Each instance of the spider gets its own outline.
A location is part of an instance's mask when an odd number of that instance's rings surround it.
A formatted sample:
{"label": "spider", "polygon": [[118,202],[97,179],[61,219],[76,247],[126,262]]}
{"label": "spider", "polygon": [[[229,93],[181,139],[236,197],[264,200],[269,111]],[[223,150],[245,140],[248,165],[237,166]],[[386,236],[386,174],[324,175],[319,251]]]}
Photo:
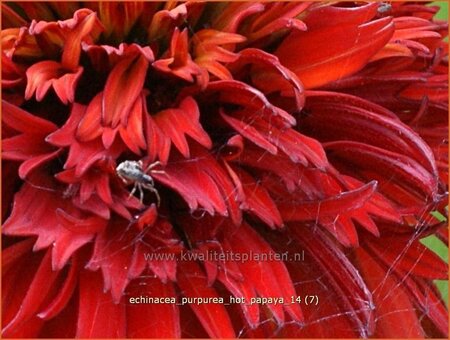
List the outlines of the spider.
{"label": "spider", "polygon": [[155,167],[161,164],[159,161],[153,163],[148,166],[144,172],[143,167],[143,163],[141,160],[137,161],[132,161],[126,160],[118,165],[116,168],[116,173],[122,180],[126,185],[134,183],[134,187],[130,193],[130,197],[134,194],[136,190],[139,190],[140,196],[140,202],[143,202],[144,195],[143,188],[144,188],[154,193],[157,199],[157,204],[159,208],[161,200],[157,190],[156,190],[154,181],[152,177],[148,174],[149,170],[152,173],[164,173],[164,171],[151,170]]}

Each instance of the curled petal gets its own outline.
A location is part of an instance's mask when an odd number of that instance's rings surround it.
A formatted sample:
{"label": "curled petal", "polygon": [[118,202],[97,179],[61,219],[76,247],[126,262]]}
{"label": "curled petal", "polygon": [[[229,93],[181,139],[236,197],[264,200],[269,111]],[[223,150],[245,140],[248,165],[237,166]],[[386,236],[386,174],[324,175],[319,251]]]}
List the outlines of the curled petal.
{"label": "curled petal", "polygon": [[237,33],[241,24],[245,19],[253,14],[257,13],[262,12],[265,8],[263,4],[254,2],[244,2],[240,3],[232,3],[223,10],[218,13],[214,16],[211,17],[215,18],[212,24],[214,28],[221,31],[233,33]]}
{"label": "curled petal", "polygon": [[47,305],[37,316],[42,319],[47,320],[51,319],[61,312],[67,305],[76,287],[77,281],[77,276],[79,268],[79,262],[75,256],[70,267],[69,272],[65,280],[56,297]]}
{"label": "curled petal", "polygon": [[32,134],[39,134],[44,135],[49,134],[55,131],[57,126],[52,122],[34,115],[22,109],[17,106],[11,104],[6,101],[2,100],[2,121],[7,125],[15,130],[23,133]]}
{"label": "curled petal", "polygon": [[232,79],[232,75],[222,63],[227,63],[232,62],[238,59],[238,55],[230,50],[231,48],[226,49],[229,46],[246,40],[246,38],[237,34],[226,33],[219,31],[209,29],[205,29],[196,33],[193,39],[195,58],[194,60],[196,64],[207,69],[210,73],[223,80],[226,79]]}
{"label": "curled petal", "polygon": [[74,100],[76,86],[83,71],[83,67],[78,67],[74,73],[67,72],[62,64],[52,61],[43,61],[35,64],[26,70],[27,81],[27,85],[25,93],[25,99],[30,99],[36,92],[36,100],[41,102],[47,93],[50,87],[52,87],[61,101],[65,104],[73,102]]}
{"label": "curled petal", "polygon": [[250,41],[255,41],[267,37],[285,29],[292,29],[304,31],[308,28],[303,21],[297,18],[310,6],[310,3],[294,3],[271,3],[266,5],[263,13],[255,20],[253,22],[246,33]]}
{"label": "curled petal", "polygon": [[2,105],[3,112],[2,119],[5,124],[21,133],[2,140],[2,158],[7,159],[23,161],[19,169],[19,177],[26,178],[29,173],[44,163],[54,159],[60,153],[61,149],[56,150],[50,144],[45,141],[47,134],[52,132],[56,129],[56,125],[51,122],[39,117],[33,115],[3,100]]}
{"label": "curled petal", "polygon": [[2,46],[3,53],[9,58],[15,57],[19,57],[31,58],[29,57],[41,58],[44,54],[37,42],[36,38],[32,34],[31,36],[25,26],[23,26],[20,28],[3,29],[0,34]]}
{"label": "curled petal", "polygon": [[187,30],[180,31],[176,28],[173,33],[170,48],[165,58],[157,60],[151,65],[158,70],[163,72],[172,74],[189,82],[194,82],[194,76],[199,77],[203,74],[197,63],[193,62],[188,47],[188,39]]}
{"label": "curled petal", "polygon": [[181,4],[176,7],[162,10],[155,13],[150,24],[148,29],[148,33],[150,40],[155,40],[163,36],[167,35],[170,30],[174,27],[181,23],[186,18],[187,14],[187,4]]}
{"label": "curled petal", "polygon": [[58,55],[61,48],[63,50],[61,63],[64,69],[69,70],[73,72],[77,70],[81,51],[81,46],[82,42],[91,42],[99,36],[103,28],[95,13],[88,9],[84,8],[76,11],[72,18],[62,21],[38,21],[40,22],[33,21],[29,29],[30,34],[38,37],[40,45],[44,47],[44,51],[51,55]]}
{"label": "curled petal", "polygon": [[387,150],[407,155],[424,165],[431,174],[438,174],[432,152],[429,147],[411,128],[399,121],[397,117],[387,110],[356,97],[328,92],[312,91],[307,93],[307,101],[306,110],[310,113],[300,118],[303,131],[314,131],[314,135],[322,141],[345,140],[350,140],[367,143]]}
{"label": "curled petal", "polygon": [[371,3],[366,3],[352,7],[334,6],[334,3],[324,4],[314,4],[308,9],[304,21],[310,31],[321,27],[330,25],[331,19],[334,25],[342,25],[349,24],[360,25],[375,17],[380,4],[376,2],[369,2]]}
{"label": "curled petal", "polygon": [[130,44],[122,43],[117,47],[108,45],[95,45],[84,43],[82,43],[82,48],[87,54],[94,68],[101,73],[108,72],[118,63],[130,57],[140,54],[149,62],[154,62],[154,55],[152,49],[148,46],[141,46],[135,43]]}
{"label": "curled petal", "polygon": [[304,104],[304,94],[303,85],[294,73],[280,63],[279,59],[272,54],[266,53],[261,50],[252,48],[248,48],[239,52],[239,60],[231,67],[235,67],[239,68],[249,63],[258,65],[253,69],[251,77],[256,86],[257,86],[263,90],[265,94],[270,94],[276,92],[280,92],[284,95],[293,93],[293,97],[295,98],[296,110],[301,110]]}

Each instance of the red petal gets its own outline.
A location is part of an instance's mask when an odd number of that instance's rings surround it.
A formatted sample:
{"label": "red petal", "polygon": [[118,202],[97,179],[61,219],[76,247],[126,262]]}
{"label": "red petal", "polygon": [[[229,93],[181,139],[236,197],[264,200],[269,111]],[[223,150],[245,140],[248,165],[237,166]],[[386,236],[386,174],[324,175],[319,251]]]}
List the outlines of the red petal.
{"label": "red petal", "polygon": [[[62,61],[63,68],[67,70],[74,70],[78,66],[81,49],[81,43],[95,39],[100,33],[102,29],[101,23],[97,18],[95,13],[88,9],[83,8],[76,11],[70,19],[55,22],[53,18],[45,18],[46,21],[33,22],[29,30],[32,35],[37,35],[40,41],[40,44],[50,49],[59,50],[60,46],[63,46]],[[36,18],[34,15],[30,18]]]}
{"label": "red petal", "polygon": [[[268,304],[267,306],[271,311],[279,324],[283,324],[285,320],[283,309],[297,322],[303,322],[303,317],[299,305],[288,303],[292,296],[296,296],[293,284],[290,278],[289,274],[282,261],[269,256],[274,255],[274,251],[270,247],[257,233],[246,224],[242,224],[238,230],[234,229],[230,229],[225,235],[229,235],[227,239],[226,249],[231,249],[234,254],[248,255],[248,261],[240,261],[238,265],[247,285],[253,285],[259,296],[264,297],[280,297],[284,298],[285,302],[284,306],[280,304]],[[266,261],[256,260],[255,255],[265,256],[272,260]],[[261,280],[262,276],[265,279]]]}
{"label": "red petal", "polygon": [[115,128],[124,117],[128,117],[131,109],[142,90],[148,66],[148,60],[142,55],[129,57],[118,63],[110,73],[106,83],[102,103],[102,121],[105,126],[109,126]]}
{"label": "red petal", "polygon": [[[101,107],[103,94],[104,93],[100,92],[93,98],[87,107],[84,114],[82,116],[80,121],[76,130],[76,138],[81,142],[93,140],[102,134],[103,128],[101,125]],[[75,117],[79,111],[74,109],[72,110],[76,112],[74,112],[64,126],[67,126],[72,123],[71,118],[75,119]],[[80,112],[82,109],[80,106]]]}
{"label": "red petal", "polygon": [[[177,303],[143,304],[134,304],[127,302],[127,337],[134,338],[181,338],[181,333],[179,311]],[[138,279],[138,283],[132,285],[127,294],[130,298],[152,297],[157,299],[168,298],[173,298],[178,299],[172,283],[163,283],[157,278],[147,278]]]}
{"label": "red petal", "polygon": [[79,79],[83,71],[83,67],[78,67],[74,72],[70,73],[60,64],[54,61],[41,61],[28,68],[26,73],[27,79],[27,87],[25,93],[25,98],[30,99],[36,91],[36,100],[41,102],[51,86],[53,87],[60,100],[65,104],[74,101],[75,90]]}
{"label": "red petal", "polygon": [[259,184],[248,174],[243,171],[238,171],[235,169],[238,173],[245,196],[244,208],[257,216],[272,228],[283,226],[283,221],[279,211],[272,198],[263,186]]}
{"label": "red petal", "polygon": [[273,54],[267,53],[259,49],[247,48],[239,52],[239,59],[236,64],[241,66],[250,63],[258,65],[252,72],[252,81],[267,94],[281,91],[286,92],[286,91],[290,92],[294,91],[294,96],[296,100],[296,109],[301,110],[305,102],[303,85],[294,73],[290,70],[282,65],[278,59]]}
{"label": "red petal", "polygon": [[49,153],[54,150],[49,144],[45,143],[44,136],[36,135],[25,134],[21,134],[2,140],[2,157],[5,159],[25,161],[26,160],[30,160],[32,163],[34,157],[44,157],[44,159],[49,156]]}
{"label": "red petal", "polygon": [[123,122],[119,129],[120,135],[122,139],[125,143],[131,150],[137,154],[140,154],[140,149],[146,149],[147,145],[144,134],[143,125],[143,107],[145,99],[145,95],[141,95],[143,96],[138,97],[131,110],[131,112],[127,122]]}
{"label": "red petal", "polygon": [[52,271],[51,260],[51,251],[48,250],[38,269],[18,311],[13,320],[12,320],[3,328],[2,332],[7,333],[15,328],[20,328],[22,323],[27,321],[34,316],[44,302],[49,296],[54,288],[54,285],[60,273],[59,271]]}
{"label": "red petal", "polygon": [[79,306],[76,338],[125,338],[126,334],[126,321],[125,304],[114,304],[109,293],[104,293],[102,279],[100,274],[91,272],[86,270],[81,272],[79,282]]}
{"label": "red petal", "polygon": [[[169,157],[171,144],[170,139],[168,139],[150,115],[146,115],[146,123],[145,127],[147,142],[148,155],[151,160],[159,159],[163,164],[166,164]],[[147,112],[145,109],[145,113]]]}
{"label": "red petal", "polygon": [[[306,131],[314,130],[314,136],[319,137],[321,141],[342,140],[353,140],[373,145],[378,147],[410,156],[424,164],[431,173],[436,174],[437,170],[432,152],[429,147],[411,128],[399,121],[398,117],[388,111],[359,98],[352,96],[329,92],[309,91],[307,95],[307,101],[306,110],[310,110],[312,114],[300,120],[302,128]],[[332,111],[333,115],[328,114]]]}
{"label": "red petal", "polygon": [[6,248],[2,252],[2,270],[4,274],[14,265],[19,261],[21,257],[25,256],[31,249],[34,241],[30,238],[28,238],[12,245]]}
{"label": "red petal", "polygon": [[[372,292],[376,308],[374,309],[376,324],[376,332],[373,336],[380,337],[423,338],[424,334],[417,317],[415,308],[411,303],[409,298],[404,291],[403,285],[395,279],[392,275],[388,275],[384,269],[370,256],[361,248],[357,248],[356,252],[359,264],[358,267],[365,279],[366,284]],[[407,323],[408,327],[404,327]]]}
{"label": "red petal", "polygon": [[264,11],[264,5],[260,3],[246,2],[240,3],[231,3],[220,12],[218,14],[213,20],[212,27],[221,31],[235,33],[239,30],[237,29],[244,19],[256,13]]}
{"label": "red petal", "polygon": [[[28,255],[21,258],[17,266],[6,272],[2,272],[2,315],[3,327],[9,324],[16,316],[19,311],[22,304],[29,291],[30,286],[34,279],[38,269],[42,263],[42,254],[28,253]],[[43,325],[43,321],[38,318],[34,314],[21,323],[20,327],[9,328],[9,330],[2,329],[2,337],[15,338],[24,338],[37,337]]]}
{"label": "red petal", "polygon": [[[347,256],[340,247],[330,240],[328,236],[322,231],[318,229],[313,232],[311,229],[298,224],[293,224],[289,226],[289,231],[295,239],[299,241],[302,248],[306,250],[312,257],[315,263],[320,269],[319,273],[325,275],[324,279],[335,292],[332,297],[340,296],[335,302],[341,307],[341,311],[345,311],[359,336],[364,338],[373,335],[376,320],[374,316],[372,294],[368,289],[365,282],[358,271],[349,260]],[[330,324],[326,322],[326,327]]]}
{"label": "red petal", "polygon": [[51,319],[61,312],[67,305],[75,289],[77,283],[78,273],[79,268],[77,259],[75,256],[70,267],[69,272],[62,287],[59,290],[57,295],[45,309],[40,312],[37,316],[42,319],[47,320]]}
{"label": "red petal", "polygon": [[360,25],[375,17],[380,3],[374,2],[372,3],[366,3],[358,6],[351,4],[355,7],[348,7],[334,6],[333,3],[319,5],[310,7],[304,20],[309,30],[316,29],[323,26],[329,26],[332,21],[332,25],[342,25],[349,24]]}
{"label": "red petal", "polygon": [[80,121],[85,114],[86,106],[74,103],[69,117],[65,123],[62,127],[51,134],[47,136],[45,140],[53,145],[62,147],[71,145],[74,141],[75,137],[75,132]]}
{"label": "red petal", "polygon": [[448,311],[441,298],[438,297],[436,291],[430,287],[431,283],[419,279],[413,280],[412,277],[406,277],[405,282],[406,285],[416,300],[422,311],[428,318],[430,318],[441,333],[443,338],[448,337],[448,324],[449,326],[448,317]]}
{"label": "red petal", "polygon": [[280,59],[282,64],[293,71],[300,79],[306,88],[318,87],[349,75],[356,72],[366,65],[369,59],[389,41],[394,31],[394,27],[391,18],[385,18],[359,25],[353,23],[334,25],[333,19],[329,21],[329,25],[308,31],[307,33],[294,31],[284,40],[275,53]]}
{"label": "red petal", "polygon": [[[37,240],[33,250],[37,250],[48,247],[52,245],[53,256],[52,260],[54,270],[60,270],[65,264],[75,251],[92,239],[93,234],[81,234],[70,231],[62,226],[56,213],[57,208],[67,209],[66,205],[71,206],[70,202],[61,199],[60,195],[47,183],[40,184],[37,176],[32,176],[29,180],[33,185],[27,183],[23,185],[21,190],[15,196],[13,209],[10,216],[3,226],[3,231],[6,235],[25,236],[37,235]],[[41,221],[38,224],[34,221]]]}
{"label": "red petal", "polygon": [[2,100],[2,121],[7,125],[15,130],[20,132],[40,135],[44,136],[47,134],[51,133],[57,129],[57,126],[53,123],[49,121],[31,114],[16,106],[11,104],[6,101]]}
{"label": "red petal", "polygon": [[129,221],[119,220],[114,223],[109,223],[108,228],[96,237],[94,251],[92,256],[86,268],[94,271],[100,269],[102,270],[104,281],[104,292],[111,290],[113,302],[118,304],[123,295],[124,291],[130,280],[127,269],[130,268],[131,261],[136,240],[137,235],[130,230],[126,230]]}
{"label": "red petal", "polygon": [[315,220],[321,216],[337,216],[341,213],[359,208],[371,197],[375,190],[377,185],[376,181],[373,181],[355,190],[342,193],[334,197],[318,201],[279,205],[280,212],[284,221]]}
{"label": "red petal", "polygon": [[274,117],[279,117],[284,126],[289,127],[296,124],[295,118],[287,112],[271,104],[262,92],[247,84],[236,80],[221,80],[208,83],[207,91],[211,91],[218,92],[219,96],[219,100],[226,103],[235,104],[243,107],[250,111],[258,112],[263,117],[267,117],[267,119]]}
{"label": "red petal", "polygon": [[242,213],[239,206],[243,199],[237,191],[233,182],[215,159],[210,155],[208,151],[198,146],[191,145],[191,150],[196,151],[189,161],[182,160],[170,163],[164,168],[165,174],[155,173],[151,175],[160,182],[180,193],[188,204],[191,210],[196,210],[199,205],[206,209],[212,215],[216,212],[224,216],[230,215],[232,220],[238,225],[242,218]]}
{"label": "red petal", "polygon": [[[377,240],[368,240],[365,244],[367,250],[375,254],[392,270],[400,273],[400,275],[411,275],[418,276],[430,279],[447,279],[448,275],[448,265],[443,261],[433,252],[422,244],[418,242],[411,243],[411,235],[407,235],[383,236],[383,245]],[[389,243],[389,248],[384,245]]]}
{"label": "red petal", "polygon": [[221,110],[220,115],[227,123],[244,137],[248,139],[263,149],[276,156],[278,150],[276,146],[272,144],[255,128],[251,125],[239,119],[237,119],[227,115]]}
{"label": "red petal", "polygon": [[164,134],[173,142],[182,155],[188,158],[190,154],[188,144],[185,135],[186,134],[207,148],[211,148],[212,142],[207,133],[203,129],[199,121],[200,114],[196,102],[190,97],[186,97],[180,104],[179,109],[169,109],[159,112],[154,118],[156,123]]}
{"label": "red petal", "polygon": [[[210,303],[198,304],[194,303],[189,305],[210,337],[215,338],[235,338],[235,334],[228,313],[223,304],[217,303]],[[215,290],[207,285],[207,280],[205,275],[201,272],[200,268],[196,263],[183,261],[185,262],[180,262],[177,280],[179,286],[183,292],[183,296],[190,298],[210,298],[219,297]]]}
{"label": "red petal", "polygon": [[406,182],[410,191],[417,190],[433,200],[437,199],[438,191],[438,187],[437,178],[431,174],[416,161],[406,156],[362,143],[354,142],[343,142],[334,142],[325,144],[327,151],[332,152],[337,156],[345,159],[354,164],[365,167],[378,167],[378,172],[387,179],[392,180],[394,173],[402,181]]}
{"label": "red petal", "polygon": [[29,173],[44,163],[51,160],[55,158],[60,154],[62,150],[60,149],[48,154],[46,154],[39,156],[34,157],[23,162],[19,168],[19,176],[23,179],[27,177]]}

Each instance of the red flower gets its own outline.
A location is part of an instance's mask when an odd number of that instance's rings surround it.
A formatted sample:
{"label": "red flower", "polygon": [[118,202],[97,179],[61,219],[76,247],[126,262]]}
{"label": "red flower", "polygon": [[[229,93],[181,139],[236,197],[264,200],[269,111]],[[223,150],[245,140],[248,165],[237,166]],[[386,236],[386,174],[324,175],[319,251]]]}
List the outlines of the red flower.
{"label": "red flower", "polygon": [[[122,2],[80,3],[19,3],[2,4],[3,174],[3,337],[30,337],[123,337],[448,337],[447,309],[432,280],[448,278],[448,265],[420,241],[431,234],[448,243],[447,228],[429,213],[445,210],[448,175],[448,59],[446,43],[447,24],[432,19],[438,8],[414,3],[318,3],[192,2],[142,3]],[[245,303],[230,303],[230,297],[245,299]]]}

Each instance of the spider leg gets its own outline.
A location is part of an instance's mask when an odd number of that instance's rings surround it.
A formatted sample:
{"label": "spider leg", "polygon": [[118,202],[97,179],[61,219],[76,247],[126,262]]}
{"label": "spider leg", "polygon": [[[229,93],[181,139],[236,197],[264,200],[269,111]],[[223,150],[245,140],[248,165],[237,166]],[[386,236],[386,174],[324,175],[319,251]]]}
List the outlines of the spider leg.
{"label": "spider leg", "polygon": [[123,183],[128,185],[129,183],[129,182],[125,177],[120,174],[117,174],[119,178],[123,181]]}
{"label": "spider leg", "polygon": [[128,198],[129,199],[133,196],[136,191],[137,187],[138,187],[138,183],[136,181],[135,183],[132,190],[129,195]]}
{"label": "spider leg", "polygon": [[159,165],[161,165],[161,162],[159,161],[157,161],[151,164],[146,168],[145,173],[146,173],[150,170]]}
{"label": "spider leg", "polygon": [[137,182],[137,186],[139,190],[140,198],[140,202],[142,205],[144,197],[144,193],[142,187],[142,185],[138,183]]}
{"label": "spider leg", "polygon": [[152,170],[151,173],[160,174],[165,174],[167,173],[163,170]]}
{"label": "spider leg", "polygon": [[154,188],[150,189],[150,191],[154,192],[155,195],[157,199],[157,206],[160,207],[161,201],[161,199],[158,191]]}
{"label": "spider leg", "polygon": [[154,193],[157,199],[157,205],[159,208],[161,201],[161,199],[158,191],[153,185],[147,184],[143,184],[142,186],[150,191]]}

